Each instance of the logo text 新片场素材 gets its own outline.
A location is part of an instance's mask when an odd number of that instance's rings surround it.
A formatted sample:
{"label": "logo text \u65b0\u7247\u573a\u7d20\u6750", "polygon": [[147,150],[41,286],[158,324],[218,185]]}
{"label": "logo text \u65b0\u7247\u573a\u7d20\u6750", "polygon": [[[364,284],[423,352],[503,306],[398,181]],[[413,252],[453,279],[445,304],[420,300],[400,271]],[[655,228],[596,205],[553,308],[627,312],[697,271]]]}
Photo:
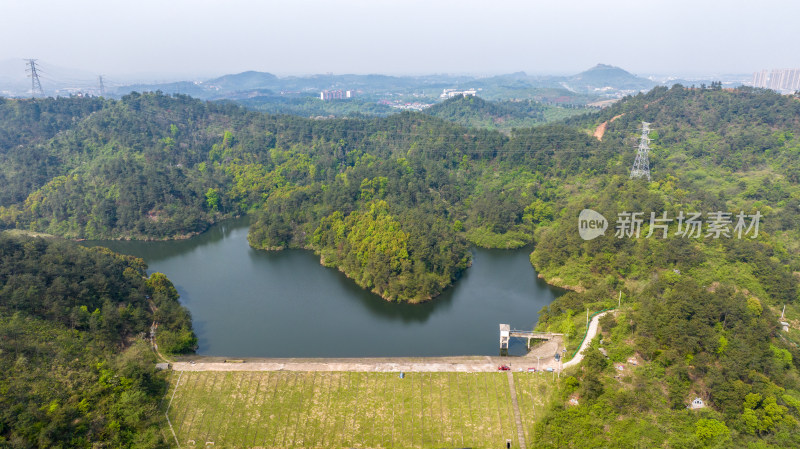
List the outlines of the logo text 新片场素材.
{"label": "logo text \u65b0\u7247\u573a\u7d20\u6750", "polygon": [[[638,238],[642,237],[644,226],[647,231],[643,238],[650,238],[654,234],[663,238],[668,238],[670,227],[674,222],[677,226],[677,230],[671,235],[686,238],[706,238],[710,237],[716,239],[722,237],[730,238],[735,237],[740,239],[744,236],[753,239],[758,238],[760,221],[763,216],[759,210],[752,214],[746,214],[743,210],[735,215],[731,212],[716,211],[705,213],[705,220],[700,212],[685,213],[681,210],[675,218],[670,218],[666,211],[658,215],[654,212],[649,213],[649,220],[644,212],[630,212],[624,211],[617,214],[614,236],[618,238]],[[608,227],[608,220],[601,214],[591,209],[583,209],[580,213],[578,219],[578,228],[580,236],[585,240],[591,240],[604,234]]]}

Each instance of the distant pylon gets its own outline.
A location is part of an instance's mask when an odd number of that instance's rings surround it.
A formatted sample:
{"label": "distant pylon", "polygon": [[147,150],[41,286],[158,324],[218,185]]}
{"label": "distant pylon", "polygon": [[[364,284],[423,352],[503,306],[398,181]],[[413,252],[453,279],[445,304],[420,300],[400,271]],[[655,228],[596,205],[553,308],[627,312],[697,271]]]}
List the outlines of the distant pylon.
{"label": "distant pylon", "polygon": [[29,69],[25,69],[32,81],[32,86],[31,93],[32,97],[35,97],[37,92],[43,97],[45,96],[44,91],[41,85],[38,74],[37,69],[36,63],[37,59],[26,59],[28,68]]}
{"label": "distant pylon", "polygon": [[103,98],[105,95],[105,89],[102,75],[99,75],[98,77],[100,93]]}
{"label": "distant pylon", "polygon": [[650,180],[649,157],[648,158],[650,140],[648,135],[650,130],[648,122],[642,122],[642,132],[636,158],[630,173],[630,178],[640,178],[646,176],[649,182]]}

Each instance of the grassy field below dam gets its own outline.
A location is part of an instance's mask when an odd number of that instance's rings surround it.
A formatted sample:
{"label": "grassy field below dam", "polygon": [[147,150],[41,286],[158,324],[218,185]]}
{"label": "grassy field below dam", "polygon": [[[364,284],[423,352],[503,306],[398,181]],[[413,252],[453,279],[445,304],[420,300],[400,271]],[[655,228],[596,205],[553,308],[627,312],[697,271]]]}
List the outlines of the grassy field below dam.
{"label": "grassy field below dam", "polygon": [[[339,447],[436,448],[452,447],[503,448],[507,439],[512,440],[512,447],[519,448],[519,441],[507,373],[408,373],[401,379],[397,373],[353,372],[291,372],[279,371],[191,372],[171,372],[170,389],[164,402],[180,447],[249,448],[333,448]],[[552,374],[517,372],[513,377],[526,444],[531,445],[532,428],[553,384]],[[167,435],[172,439],[172,432],[167,428]]]}

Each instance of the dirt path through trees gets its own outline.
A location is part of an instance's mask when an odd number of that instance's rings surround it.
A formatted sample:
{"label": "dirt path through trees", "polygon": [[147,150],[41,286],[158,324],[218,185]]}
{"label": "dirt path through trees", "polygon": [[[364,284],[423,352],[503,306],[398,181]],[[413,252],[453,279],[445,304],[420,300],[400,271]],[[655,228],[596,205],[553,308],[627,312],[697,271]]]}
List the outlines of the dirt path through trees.
{"label": "dirt path through trees", "polygon": [[625,114],[620,114],[607,121],[604,122],[598,125],[593,134],[593,135],[598,141],[602,141],[604,135],[608,124],[614,121]]}

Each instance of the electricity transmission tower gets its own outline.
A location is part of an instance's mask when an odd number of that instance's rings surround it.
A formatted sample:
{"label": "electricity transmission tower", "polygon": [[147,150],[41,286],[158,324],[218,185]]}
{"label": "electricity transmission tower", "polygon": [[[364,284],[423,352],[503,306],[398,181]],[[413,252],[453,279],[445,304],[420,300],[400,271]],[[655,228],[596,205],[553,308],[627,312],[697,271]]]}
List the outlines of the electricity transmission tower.
{"label": "electricity transmission tower", "polygon": [[101,96],[105,97],[105,89],[102,75],[100,75],[98,76],[99,84],[99,88]]}
{"label": "electricity transmission tower", "polygon": [[650,123],[646,122],[642,122],[642,132],[636,158],[635,159],[630,175],[631,179],[636,178],[647,177],[649,182],[651,178],[650,175],[649,160],[648,156],[649,150],[649,144],[650,140],[648,136],[650,129],[649,127]]}
{"label": "electricity transmission tower", "polygon": [[45,94],[40,82],[36,64],[37,59],[26,59],[27,63],[26,63],[28,67],[25,71],[30,74],[28,76],[32,79],[32,84],[31,93],[32,97],[36,97],[37,91],[44,98]]}

